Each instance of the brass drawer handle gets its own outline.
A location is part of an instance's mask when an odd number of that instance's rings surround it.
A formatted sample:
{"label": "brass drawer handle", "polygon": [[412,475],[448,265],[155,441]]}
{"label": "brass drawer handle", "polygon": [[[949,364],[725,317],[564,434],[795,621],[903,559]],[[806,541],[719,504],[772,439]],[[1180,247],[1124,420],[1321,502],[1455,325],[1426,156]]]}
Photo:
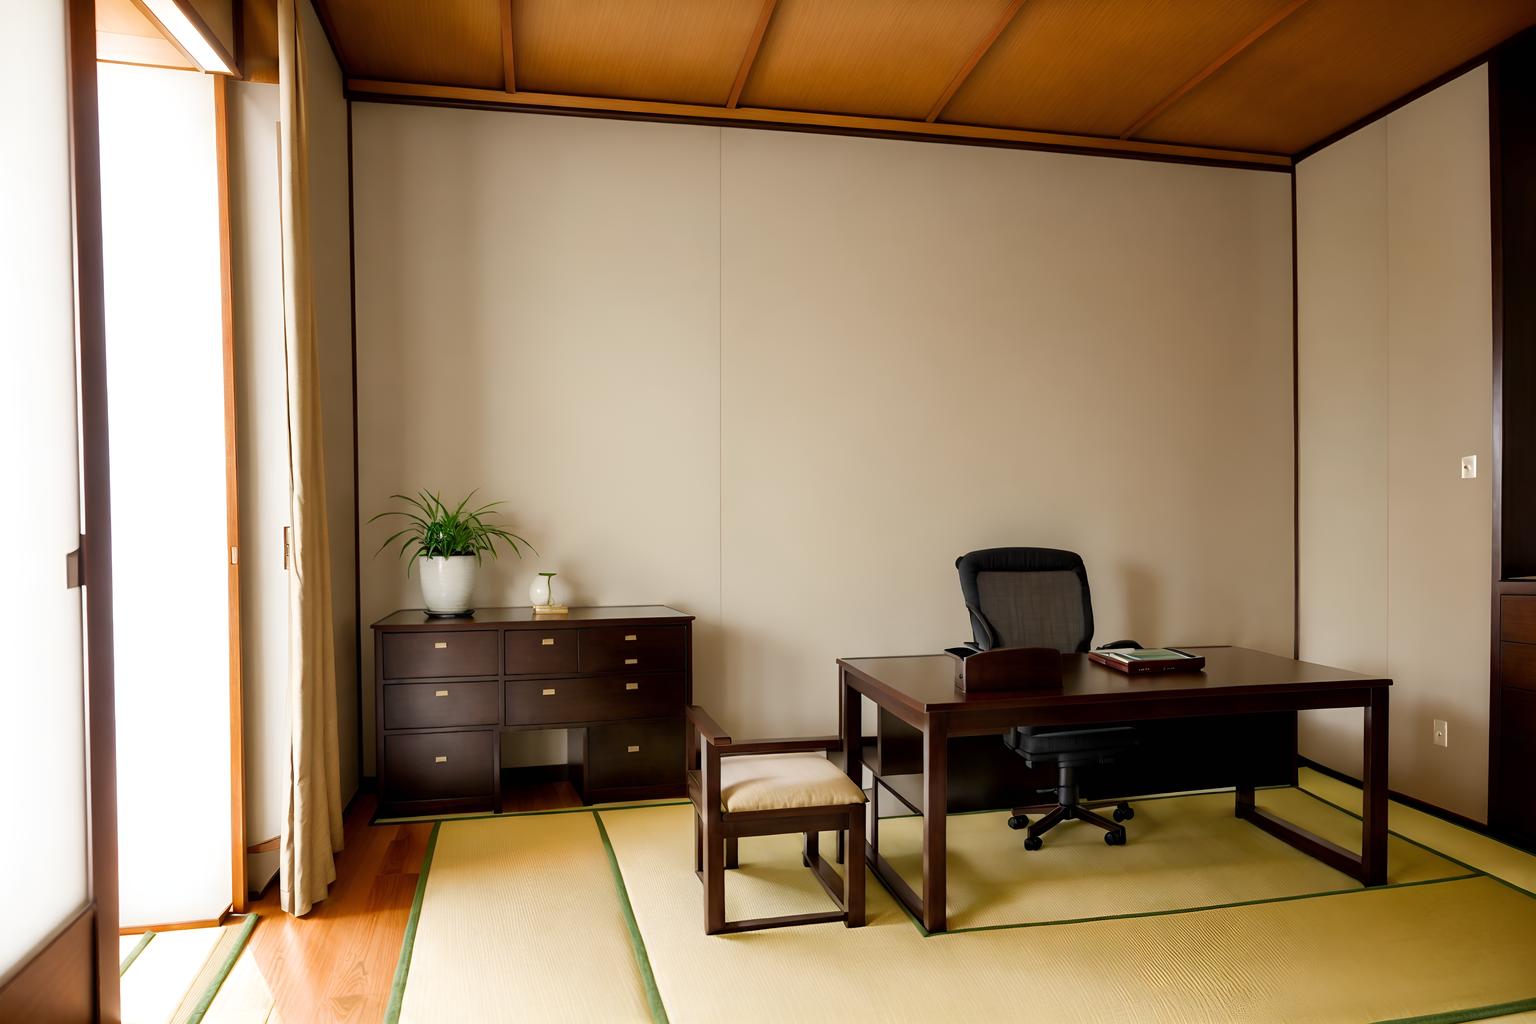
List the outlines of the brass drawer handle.
{"label": "brass drawer handle", "polygon": [[545,688],[541,690],[541,695],[548,696],[552,695],[556,695],[556,688]]}
{"label": "brass drawer handle", "polygon": [[433,643],[434,649],[445,649],[448,647],[448,643],[445,641],[438,641]]}
{"label": "brass drawer handle", "polygon": [[639,638],[634,634],[628,634],[623,637],[626,642],[635,641]]}
{"label": "brass drawer handle", "polygon": [[632,682],[625,685],[625,689],[628,691],[634,691],[638,690],[640,684]]}
{"label": "brass drawer handle", "polygon": [[554,638],[544,638],[540,640],[542,646],[554,646],[556,642]]}
{"label": "brass drawer handle", "polygon": [[446,697],[450,694],[448,690],[441,689],[435,691],[434,696],[437,697]]}
{"label": "brass drawer handle", "polygon": [[635,753],[640,751],[640,747],[637,745],[630,745],[626,748],[628,753]]}
{"label": "brass drawer handle", "polygon": [[627,658],[623,660],[625,665],[636,665],[640,662],[638,658]]}
{"label": "brass drawer handle", "polygon": [[446,763],[448,759],[446,755],[439,755],[434,757],[434,763]]}

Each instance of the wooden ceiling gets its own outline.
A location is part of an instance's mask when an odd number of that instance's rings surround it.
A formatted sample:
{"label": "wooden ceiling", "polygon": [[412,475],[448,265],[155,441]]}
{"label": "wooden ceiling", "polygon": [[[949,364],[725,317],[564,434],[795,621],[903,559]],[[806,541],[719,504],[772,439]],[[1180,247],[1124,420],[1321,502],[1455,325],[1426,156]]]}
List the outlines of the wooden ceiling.
{"label": "wooden ceiling", "polygon": [[769,125],[1287,167],[1294,155],[1469,61],[1536,22],[1536,0],[430,0],[314,0],[355,98],[584,112],[598,115]]}

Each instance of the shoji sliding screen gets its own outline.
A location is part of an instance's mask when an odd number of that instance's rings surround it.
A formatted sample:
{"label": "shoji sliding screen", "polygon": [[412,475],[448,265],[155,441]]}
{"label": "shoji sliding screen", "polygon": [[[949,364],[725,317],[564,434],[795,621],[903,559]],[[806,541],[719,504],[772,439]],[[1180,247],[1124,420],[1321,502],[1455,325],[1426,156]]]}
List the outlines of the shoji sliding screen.
{"label": "shoji sliding screen", "polygon": [[229,595],[222,306],[214,79],[194,72],[105,64],[99,66],[110,422],[112,433],[121,911],[123,927],[212,920],[230,906],[232,893]]}
{"label": "shoji sliding screen", "polygon": [[64,4],[31,0],[6,6],[5,32],[0,32],[0,115],[5,137],[0,154],[0,490],[0,533],[6,548],[3,584],[0,588],[0,704],[0,777],[5,780],[7,826],[0,847],[0,875],[8,884],[0,919],[0,986],[88,905],[86,750],[81,591],[67,586],[66,557],[80,545],[80,501],[76,422],[76,355],[69,98]]}

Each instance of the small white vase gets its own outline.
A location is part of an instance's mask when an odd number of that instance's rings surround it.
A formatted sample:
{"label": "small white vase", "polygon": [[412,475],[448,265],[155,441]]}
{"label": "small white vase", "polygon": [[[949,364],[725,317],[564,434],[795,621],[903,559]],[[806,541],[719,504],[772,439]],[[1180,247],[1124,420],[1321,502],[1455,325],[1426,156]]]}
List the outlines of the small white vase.
{"label": "small white vase", "polygon": [[535,607],[549,606],[556,603],[553,577],[558,574],[552,573],[539,573],[531,584],[529,590],[530,604]]}
{"label": "small white vase", "polygon": [[417,562],[424,604],[429,613],[441,615],[461,614],[470,610],[470,602],[476,574],[477,564],[474,555],[419,557]]}

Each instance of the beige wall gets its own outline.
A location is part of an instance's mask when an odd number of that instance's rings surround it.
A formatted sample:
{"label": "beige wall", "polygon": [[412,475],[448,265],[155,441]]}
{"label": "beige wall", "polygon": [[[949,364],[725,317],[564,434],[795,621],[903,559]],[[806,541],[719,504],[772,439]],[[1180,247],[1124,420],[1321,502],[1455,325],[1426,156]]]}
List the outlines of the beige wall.
{"label": "beige wall", "polygon": [[[1298,169],[1300,463],[1302,656],[1393,677],[1391,785],[1399,791],[1482,820],[1486,813],[1491,467],[1491,300],[1486,70],[1481,67],[1302,162]],[[1352,774],[1359,773],[1359,715],[1330,712],[1303,716],[1302,752]],[[1459,479],[1460,457],[1479,456],[1479,479]],[[1432,720],[1449,721],[1449,747],[1432,745]]]}
{"label": "beige wall", "polygon": [[[1310,660],[1376,674],[1388,673],[1387,603],[1388,571],[1388,380],[1386,124],[1380,120],[1302,162],[1297,171],[1299,475],[1300,656]],[[1301,715],[1300,740],[1302,752],[1359,778],[1361,769],[1360,712],[1345,709]]]}
{"label": "beige wall", "polygon": [[[1022,543],[1077,548],[1088,558],[1101,639],[1242,643],[1285,653],[1291,646],[1290,183],[1280,174],[874,140],[361,104],[354,106],[360,491],[365,520],[396,490],[426,487],[502,498],[542,556],[492,563],[479,581],[478,603],[524,603],[532,572],[546,567],[569,579],[574,602],[669,602],[700,616],[696,694],[742,731],[826,730],[835,722],[833,659],[838,655],[927,651],[968,637],[952,560],[971,547]],[[420,602],[418,589],[391,556],[371,557],[385,531],[364,527],[363,622]],[[533,744],[513,756],[549,754]]]}

